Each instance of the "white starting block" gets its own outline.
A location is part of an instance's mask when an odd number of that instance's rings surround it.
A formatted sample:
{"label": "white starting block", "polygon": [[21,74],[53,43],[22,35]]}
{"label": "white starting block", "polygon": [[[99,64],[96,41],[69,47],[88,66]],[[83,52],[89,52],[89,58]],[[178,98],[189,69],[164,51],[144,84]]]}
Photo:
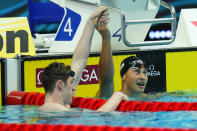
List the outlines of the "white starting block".
{"label": "white starting block", "polygon": [[175,41],[171,46],[176,47],[186,47],[197,46],[197,9],[182,9],[181,12],[179,20],[179,22],[177,30],[177,35]]}
{"label": "white starting block", "polygon": [[[165,41],[160,41],[144,42],[147,33],[152,23],[172,23],[172,31],[175,32],[176,25],[175,16],[175,12],[173,7],[162,1],[158,0],[145,0],[141,1],[137,0],[138,1],[126,0],[123,1],[119,0],[51,0],[65,9],[65,14],[63,19],[59,27],[55,40],[51,45],[49,51],[51,53],[72,53],[74,50],[79,40],[85,25],[87,19],[92,11],[93,11],[101,5],[105,5],[110,6],[109,12],[110,16],[110,22],[108,26],[111,32],[112,38],[112,50],[127,50],[136,49],[132,47],[138,46],[142,46],[158,44],[158,45],[163,44],[168,44],[172,42],[175,37],[175,33],[172,34],[172,39]],[[172,17],[163,19],[154,19],[159,8],[161,3],[166,8],[171,10]],[[96,30],[92,42],[91,52],[99,52],[101,48],[101,44],[102,40],[98,32]]]}

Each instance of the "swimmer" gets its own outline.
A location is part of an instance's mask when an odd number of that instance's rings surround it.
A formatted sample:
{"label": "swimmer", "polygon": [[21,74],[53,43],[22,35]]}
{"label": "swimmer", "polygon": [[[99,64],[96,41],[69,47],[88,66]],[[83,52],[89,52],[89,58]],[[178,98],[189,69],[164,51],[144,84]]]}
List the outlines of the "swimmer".
{"label": "swimmer", "polygon": [[[120,72],[122,83],[122,87],[121,92],[127,96],[129,97],[140,96],[147,96],[144,93],[145,88],[148,81],[148,74],[145,63],[140,59],[139,58],[134,56],[132,56],[125,58],[121,63],[120,68]],[[102,48],[99,63],[99,69],[100,89],[100,97],[108,98],[111,97],[114,91],[114,85],[113,81],[114,73],[114,67],[112,55],[111,44],[111,36],[110,31],[105,23],[103,23],[98,27],[97,28],[98,31],[101,35],[103,40],[102,43]]]}
{"label": "swimmer", "polygon": [[[57,112],[58,111],[62,111],[71,110],[70,107],[71,102],[72,104],[73,93],[75,90],[73,87],[73,85],[75,73],[76,72],[72,71],[70,66],[65,66],[65,64],[63,63],[54,62],[44,69],[42,80],[46,94],[45,96],[45,100],[44,104],[38,108],[43,111],[53,111]],[[114,111],[122,100],[128,100],[127,96],[120,92],[117,92],[112,95],[112,96],[104,105],[100,107],[97,111],[108,112]]]}
{"label": "swimmer", "polygon": [[128,96],[129,97],[136,97],[140,96],[143,97],[147,95],[144,93],[145,88],[148,81],[148,74],[147,69],[145,64],[142,60],[137,57],[133,56],[132,56],[125,58],[121,63],[120,69],[120,73],[122,81],[122,88],[121,92],[122,92]]}
{"label": "swimmer", "polygon": [[[108,7],[104,7],[102,6],[97,9],[91,14],[86,23],[84,30],[75,50],[73,55],[72,60],[71,66],[66,65],[64,63],[60,63],[56,62],[52,63],[47,67],[44,70],[42,78],[42,82],[44,86],[45,92],[45,101],[43,105],[39,107],[40,110],[45,111],[59,111],[72,110],[70,109],[70,105],[72,102],[72,98],[75,94],[77,89],[77,86],[80,80],[82,72],[86,65],[90,50],[91,44],[92,39],[95,27],[98,24],[107,24],[109,19],[108,12],[107,14]],[[112,98],[107,101],[103,106],[98,109],[98,111],[114,111],[117,107],[119,105],[120,101],[128,99],[123,93],[119,92],[113,94]]]}

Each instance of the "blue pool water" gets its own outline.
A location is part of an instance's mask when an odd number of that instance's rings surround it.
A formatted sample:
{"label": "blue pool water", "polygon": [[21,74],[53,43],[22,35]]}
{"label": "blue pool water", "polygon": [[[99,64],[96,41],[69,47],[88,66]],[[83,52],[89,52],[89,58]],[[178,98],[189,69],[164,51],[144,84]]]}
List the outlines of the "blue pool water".
{"label": "blue pool water", "polygon": [[150,97],[143,98],[135,97],[130,97],[129,99],[133,101],[158,101],[163,102],[161,101],[166,102],[197,102],[197,94],[195,95],[196,94],[191,94],[180,92],[182,91],[178,91],[176,92],[168,93],[164,93],[157,95],[159,96],[153,95],[151,96],[150,94]]}
{"label": "blue pool water", "polygon": [[1,107],[0,118],[0,122],[3,123],[23,123],[32,124],[39,123],[58,124],[62,124],[67,125],[65,124],[84,125],[102,125],[121,126],[126,127],[130,126],[135,127],[154,127],[183,128],[197,128],[197,112],[186,111],[170,112],[112,112],[108,113],[98,112],[88,110],[82,111],[80,109],[76,109],[72,112],[42,112],[38,111],[36,106],[31,106],[17,105],[15,106],[5,106]]}
{"label": "blue pool water", "polygon": [[[108,125],[112,126],[135,127],[154,127],[158,128],[162,127],[171,128],[197,128],[197,111],[187,111],[165,112],[141,112],[137,111],[133,112],[110,112],[106,113],[89,110],[84,110],[75,108],[71,113],[71,111],[59,112],[45,112],[39,111],[37,106],[19,105],[15,105],[11,106],[4,106],[0,107],[0,123],[22,123],[33,124],[37,123],[42,124],[62,124],[67,125],[65,124],[82,125]],[[184,95],[179,93],[179,94],[174,95],[165,94],[160,97],[154,98],[151,100],[158,101],[171,101],[184,102],[182,101],[191,102],[197,102],[197,98],[188,95]],[[134,99],[137,100],[139,99]]]}

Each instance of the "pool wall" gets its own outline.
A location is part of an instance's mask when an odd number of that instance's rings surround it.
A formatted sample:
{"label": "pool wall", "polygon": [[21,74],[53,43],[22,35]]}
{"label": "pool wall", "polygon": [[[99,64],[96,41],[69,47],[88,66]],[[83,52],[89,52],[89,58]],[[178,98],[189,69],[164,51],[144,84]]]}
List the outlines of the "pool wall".
{"label": "pool wall", "polygon": [[[166,92],[183,91],[192,94],[196,95],[197,93],[196,86],[197,88],[196,78],[197,70],[194,69],[197,67],[196,55],[197,57],[197,48],[183,48],[179,49],[170,49],[156,50],[138,51],[134,51],[114,52],[113,57],[115,70],[114,83],[115,87],[115,91],[121,90],[121,80],[119,72],[120,68],[120,64],[123,59],[128,56],[134,55],[139,57],[144,60],[147,64],[148,69],[149,79],[145,92]],[[52,62],[56,61],[65,63],[67,65],[71,63],[71,59],[72,55],[67,55],[38,55],[34,57],[24,56],[11,59],[1,59],[1,70],[0,68],[1,76],[0,83],[1,93],[1,97],[0,104],[4,104],[7,94],[14,90],[30,92],[37,92],[44,93],[41,81],[42,72],[43,68]],[[83,72],[82,76],[76,95],[78,97],[95,97],[98,92],[99,94],[99,80],[98,71],[99,57],[99,53],[94,53],[89,56],[86,68]],[[17,70],[14,72],[11,70]],[[15,65],[12,64],[15,63]]]}
{"label": "pool wall", "polygon": [[[115,70],[114,83],[115,87],[115,91],[121,90],[121,80],[119,72],[120,68],[120,64],[123,59],[128,56],[134,55],[139,57],[144,60],[147,64],[148,69],[149,79],[145,92],[147,93],[152,92],[173,92],[178,90],[183,91],[191,89],[193,90],[197,87],[196,78],[197,70],[194,69],[197,67],[196,55],[197,56],[197,48],[185,48],[183,49],[171,49],[159,50],[137,51],[133,51],[117,52],[113,53],[113,57]],[[21,68],[21,81],[22,91],[33,92],[39,92],[44,93],[42,86],[41,80],[42,70],[45,67],[50,63],[55,61],[62,62],[66,64],[71,64],[71,55],[57,55],[55,56],[29,57],[22,57]],[[76,96],[85,97],[95,97],[99,90],[99,78],[98,74],[99,54],[91,54],[88,60],[86,69],[84,71],[77,91]],[[194,94],[195,92],[190,91]]]}

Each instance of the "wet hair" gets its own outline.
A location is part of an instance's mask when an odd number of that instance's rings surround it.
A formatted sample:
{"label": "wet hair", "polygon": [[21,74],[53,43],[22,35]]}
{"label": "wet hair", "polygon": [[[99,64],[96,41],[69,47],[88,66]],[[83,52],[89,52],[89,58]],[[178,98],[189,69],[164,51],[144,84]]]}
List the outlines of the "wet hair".
{"label": "wet hair", "polygon": [[69,76],[74,76],[74,72],[72,70],[71,72],[71,68],[70,66],[66,66],[64,63],[54,62],[52,63],[44,69],[44,71],[42,77],[42,82],[44,86],[45,92],[46,93],[52,93],[54,88],[55,88],[55,84],[57,80],[61,80],[65,82],[66,81],[68,80]]}
{"label": "wet hair", "polygon": [[135,56],[131,56],[126,58],[121,62],[120,71],[121,79],[127,71],[131,68],[133,67],[141,69],[139,68],[143,67],[146,68],[145,62],[143,61],[139,58]]}

